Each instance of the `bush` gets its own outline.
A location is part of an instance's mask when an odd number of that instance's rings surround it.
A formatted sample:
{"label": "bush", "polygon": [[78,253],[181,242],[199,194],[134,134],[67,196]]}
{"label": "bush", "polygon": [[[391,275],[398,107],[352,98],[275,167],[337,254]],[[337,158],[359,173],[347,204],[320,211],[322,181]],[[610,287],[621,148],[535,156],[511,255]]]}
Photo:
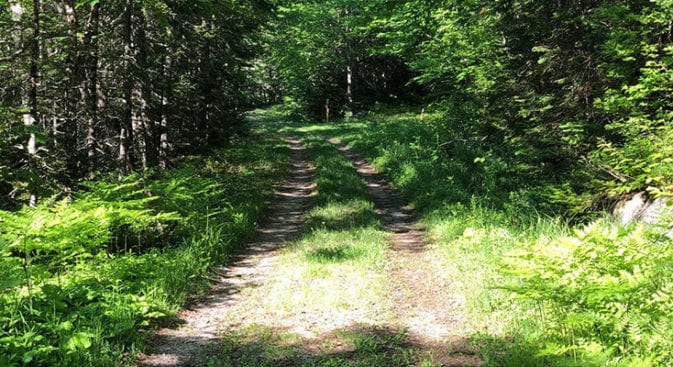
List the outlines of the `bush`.
{"label": "bush", "polygon": [[522,298],[535,301],[539,306],[541,320],[546,327],[546,346],[538,353],[541,357],[554,355],[572,357],[579,360],[578,365],[659,366],[673,363],[673,341],[669,338],[673,331],[673,240],[661,234],[661,228],[642,225],[621,226],[603,219],[575,232],[575,236],[550,239],[543,237],[533,244],[511,254],[507,263],[502,269],[505,274],[513,277],[516,281],[507,288]]}
{"label": "bush", "polygon": [[[276,136],[253,136],[234,146],[212,152],[208,157],[187,157],[180,168],[162,173],[147,172],[122,179],[87,183],[84,189],[65,199],[45,201],[37,208],[25,208],[14,212],[0,211],[0,366],[73,366],[119,366],[142,342],[142,330],[151,330],[159,321],[174,314],[188,295],[205,287],[210,266],[224,260],[241,238],[250,234],[273,191],[273,185],[287,161],[287,150]],[[256,150],[248,149],[254,140]]]}

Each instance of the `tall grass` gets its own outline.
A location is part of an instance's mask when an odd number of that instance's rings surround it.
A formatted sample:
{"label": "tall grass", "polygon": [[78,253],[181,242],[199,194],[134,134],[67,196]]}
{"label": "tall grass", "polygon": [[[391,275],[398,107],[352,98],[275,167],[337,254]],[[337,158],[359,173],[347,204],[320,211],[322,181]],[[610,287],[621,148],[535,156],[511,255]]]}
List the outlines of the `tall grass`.
{"label": "tall grass", "polygon": [[[625,227],[603,218],[587,226],[577,222],[574,211],[556,211],[562,208],[570,208],[585,199],[568,196],[554,198],[540,194],[540,188],[549,184],[544,181],[532,182],[527,172],[531,168],[498,157],[498,147],[484,147],[472,136],[461,135],[450,112],[427,116],[422,122],[414,114],[370,115],[363,119],[321,125],[315,128],[323,134],[338,138],[372,162],[400,190],[422,215],[446,269],[452,274],[458,291],[466,297],[469,313],[466,323],[470,324],[474,339],[482,348],[482,358],[487,366],[657,366],[672,364],[670,337],[673,333],[671,298],[673,283],[671,239],[661,234],[663,230],[642,225]],[[583,213],[587,219],[600,217],[600,213]]]}
{"label": "tall grass", "polygon": [[273,192],[272,186],[283,174],[288,154],[287,146],[277,135],[255,135],[204,156],[186,157],[178,168],[163,172],[148,172],[117,180],[91,182],[70,197],[44,201],[37,209],[26,208],[15,212],[0,212],[0,283],[0,366],[116,366],[131,363],[147,332],[171,318],[191,293],[205,288],[210,267],[226,259],[232,248],[253,231],[255,223]]}

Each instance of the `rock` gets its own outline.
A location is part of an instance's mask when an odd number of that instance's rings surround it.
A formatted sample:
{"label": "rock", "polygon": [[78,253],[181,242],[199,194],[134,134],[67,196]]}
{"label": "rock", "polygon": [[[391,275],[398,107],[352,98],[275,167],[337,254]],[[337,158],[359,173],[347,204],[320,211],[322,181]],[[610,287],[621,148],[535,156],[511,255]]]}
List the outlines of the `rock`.
{"label": "rock", "polygon": [[671,207],[669,198],[655,198],[650,196],[645,192],[639,192],[629,199],[621,200],[616,204],[613,210],[613,215],[617,216],[624,225],[635,222],[642,222],[650,224],[655,224],[660,222],[662,216],[673,214],[673,207]]}

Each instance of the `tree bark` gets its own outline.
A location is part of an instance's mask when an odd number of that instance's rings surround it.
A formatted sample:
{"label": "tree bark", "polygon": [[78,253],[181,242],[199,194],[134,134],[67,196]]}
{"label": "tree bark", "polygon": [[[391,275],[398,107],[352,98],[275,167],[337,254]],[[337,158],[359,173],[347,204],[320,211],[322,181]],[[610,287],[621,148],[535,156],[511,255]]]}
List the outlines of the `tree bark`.
{"label": "tree bark", "polygon": [[[36,125],[38,110],[37,90],[38,86],[38,65],[40,54],[40,47],[39,43],[40,31],[40,0],[33,0],[33,10],[32,19],[33,33],[30,42],[30,66],[29,77],[30,83],[29,87],[27,111],[23,115],[23,123],[29,133],[26,149],[28,156],[29,169],[36,175],[38,174],[37,159],[37,142],[36,135],[34,131]],[[36,207],[38,200],[37,190],[39,182],[32,182],[29,186],[29,207]]]}
{"label": "tree bark", "polygon": [[158,164],[162,169],[166,169],[168,165],[168,151],[169,147],[168,128],[168,113],[167,109],[168,101],[167,90],[171,90],[167,86],[171,77],[166,74],[166,69],[170,70],[170,58],[166,53],[168,52],[164,50],[163,60],[161,66],[161,83],[160,102],[159,109],[160,107],[159,117],[160,115],[159,132],[160,135],[158,149]]}
{"label": "tree bark", "polygon": [[[134,84],[134,96],[136,111],[134,118],[134,124],[135,136],[138,141],[139,150],[142,166],[145,169],[156,166],[157,162],[157,154],[155,140],[155,131],[153,119],[151,117],[149,100],[152,94],[151,82],[151,77],[145,77],[142,82]],[[137,28],[135,33],[135,60],[139,70],[149,70],[148,59],[148,49],[147,38],[144,15],[140,11],[137,15]]]}
{"label": "tree bark", "polygon": [[200,109],[201,113],[201,117],[199,125],[199,129],[206,143],[209,143],[211,139],[210,122],[210,113],[212,98],[212,88],[211,81],[209,77],[210,70],[211,44],[210,40],[206,38],[202,47],[201,54],[200,87],[202,104]]}
{"label": "tree bark", "polygon": [[123,76],[123,84],[124,104],[122,117],[119,134],[119,156],[118,156],[120,172],[124,175],[129,174],[132,170],[133,115],[133,90],[134,84],[132,76],[133,74],[132,65],[134,57],[132,39],[133,3],[134,0],[127,0],[124,12],[123,31],[123,39],[125,70],[126,75]]}
{"label": "tree bark", "polygon": [[349,118],[353,116],[354,103],[353,94],[353,70],[352,43],[350,36],[351,28],[348,23],[352,12],[350,4],[347,4],[345,11],[346,21],[347,23],[344,36],[345,37],[346,53],[346,77],[347,87],[346,92],[347,110],[347,114]]}
{"label": "tree bark", "polygon": [[[65,69],[62,90],[63,97],[58,104],[54,100],[54,122],[53,126],[54,144],[65,148],[66,169],[69,177],[80,177],[83,173],[83,159],[78,149],[68,149],[80,146],[79,142],[80,130],[83,125],[80,120],[82,115],[85,111],[81,104],[85,99],[85,92],[82,84],[83,76],[82,60],[80,42],[78,37],[79,31],[79,24],[75,7],[74,0],[60,0],[53,3],[62,22],[68,26],[65,32],[69,41],[59,52],[65,55],[64,62]],[[60,111],[56,109],[60,106]],[[59,132],[58,128],[63,128]]]}
{"label": "tree bark", "polygon": [[92,179],[96,163],[96,138],[95,134],[98,117],[98,109],[99,105],[98,92],[99,88],[98,75],[98,45],[97,36],[99,32],[100,8],[100,3],[97,3],[92,6],[84,41],[86,56],[86,63],[84,89],[86,92],[85,98],[86,118],[86,125],[85,148],[87,152],[87,176]]}

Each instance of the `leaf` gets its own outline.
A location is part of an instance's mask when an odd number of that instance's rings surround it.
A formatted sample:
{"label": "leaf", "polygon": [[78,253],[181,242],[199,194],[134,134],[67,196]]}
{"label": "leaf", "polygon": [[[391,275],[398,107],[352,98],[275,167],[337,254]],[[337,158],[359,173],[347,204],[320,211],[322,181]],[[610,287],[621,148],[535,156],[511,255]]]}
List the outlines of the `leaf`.
{"label": "leaf", "polygon": [[95,6],[96,5],[101,1],[99,0],[81,0],[76,3],[76,8],[80,8],[83,6],[88,5],[91,7]]}
{"label": "leaf", "polygon": [[26,353],[25,353],[23,357],[23,362],[24,364],[28,364],[33,361],[34,357],[34,352],[30,351]]}
{"label": "leaf", "polygon": [[65,348],[70,352],[74,352],[79,349],[86,349],[90,348],[92,344],[90,335],[88,333],[80,332],[71,336],[66,343]]}
{"label": "leaf", "polygon": [[69,331],[73,329],[74,327],[73,323],[70,321],[63,321],[65,322],[61,322],[58,327],[60,330]]}

